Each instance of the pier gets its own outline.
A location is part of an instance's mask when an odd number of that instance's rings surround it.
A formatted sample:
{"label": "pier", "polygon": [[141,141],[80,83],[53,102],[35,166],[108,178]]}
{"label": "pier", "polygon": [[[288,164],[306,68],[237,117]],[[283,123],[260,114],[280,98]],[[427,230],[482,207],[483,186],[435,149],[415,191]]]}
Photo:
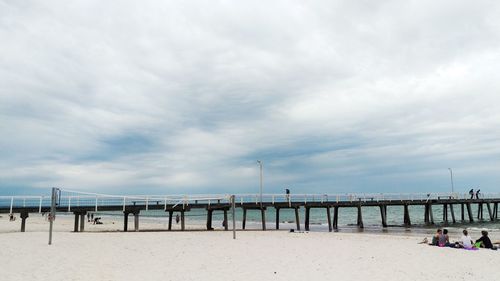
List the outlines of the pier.
{"label": "pier", "polygon": [[[228,230],[228,214],[234,207],[242,210],[241,229],[246,230],[247,212],[255,212],[259,214],[261,226],[263,231],[267,230],[266,211],[271,208],[275,209],[275,229],[280,229],[280,210],[289,209],[294,211],[296,229],[309,231],[310,227],[310,209],[324,209],[324,221],[328,226],[330,232],[338,229],[338,223],[339,213],[345,208],[355,208],[357,212],[356,226],[364,229],[363,208],[374,207],[380,209],[380,226],[388,228],[387,207],[400,206],[403,210],[403,227],[412,227],[412,222],[410,216],[410,206],[422,206],[425,211],[421,215],[426,225],[432,225],[436,223],[451,224],[462,222],[472,223],[476,221],[498,221],[498,205],[500,201],[500,194],[482,194],[480,198],[470,198],[469,194],[447,193],[443,194],[318,194],[311,195],[301,194],[286,195],[282,194],[265,194],[262,198],[258,195],[252,194],[220,195],[188,195],[160,196],[156,195],[124,196],[88,194],[82,195],[59,195],[56,204],[56,213],[74,214],[74,232],[85,232],[86,213],[93,212],[118,211],[123,213],[123,231],[129,231],[128,225],[130,215],[134,218],[134,231],[139,231],[139,223],[141,211],[156,210],[161,210],[168,214],[168,230],[172,230],[172,221],[174,214],[180,214],[181,230],[185,230],[185,214],[194,209],[200,209],[206,211],[206,230],[213,230],[212,221],[214,212],[223,212],[224,230]],[[21,219],[20,231],[24,233],[30,213],[49,213],[51,204],[51,196],[0,196],[0,213],[9,214],[18,213]],[[438,208],[442,208],[442,218],[436,218],[432,212]],[[304,212],[304,223],[300,222],[299,212]],[[477,206],[477,215],[473,214],[472,209],[473,205]]]}

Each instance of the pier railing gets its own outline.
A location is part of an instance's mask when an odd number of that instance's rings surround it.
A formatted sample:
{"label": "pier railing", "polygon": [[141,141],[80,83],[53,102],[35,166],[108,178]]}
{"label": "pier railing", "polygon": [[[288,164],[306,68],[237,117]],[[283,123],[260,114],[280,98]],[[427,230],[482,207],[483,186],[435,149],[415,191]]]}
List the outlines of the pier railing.
{"label": "pier railing", "polygon": [[[115,195],[89,194],[80,195],[61,195],[58,199],[57,205],[60,210],[62,209],[71,212],[73,208],[83,207],[92,207],[95,211],[99,211],[99,208],[105,206],[121,206],[124,211],[126,207],[137,205],[144,206],[147,211],[150,206],[155,205],[156,210],[160,206],[164,206],[165,210],[169,206],[197,204],[229,204],[231,195],[225,194],[218,194],[212,195],[208,194],[190,195]],[[238,204],[251,203],[260,204],[260,202],[271,203],[288,203],[335,202],[339,203],[342,202],[395,201],[402,200],[417,201],[452,199],[470,199],[471,196],[467,193],[345,193],[341,194],[262,194],[262,199],[260,194],[235,194],[235,202]],[[45,208],[49,207],[51,202],[50,196],[0,196],[0,208],[8,208],[11,214],[14,208],[25,208],[29,207],[36,209],[40,212]],[[481,199],[489,199],[500,198],[500,193],[485,193],[479,195]]]}

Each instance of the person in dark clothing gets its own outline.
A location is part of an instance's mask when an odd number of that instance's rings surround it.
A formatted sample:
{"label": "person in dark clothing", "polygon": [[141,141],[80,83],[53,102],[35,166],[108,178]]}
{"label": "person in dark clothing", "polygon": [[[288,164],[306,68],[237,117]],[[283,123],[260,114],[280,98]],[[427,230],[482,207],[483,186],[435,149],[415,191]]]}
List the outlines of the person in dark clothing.
{"label": "person in dark clothing", "polygon": [[87,222],[90,222],[90,213],[87,213]]}
{"label": "person in dark clothing", "polygon": [[482,232],[481,230],[482,237],[476,240],[476,243],[481,242],[482,242],[481,247],[484,248],[492,249],[494,248],[492,243],[489,237],[488,236],[488,232],[483,230]]}
{"label": "person in dark clothing", "polygon": [[479,199],[480,190],[479,188],[476,192],[476,199]]}
{"label": "person in dark clothing", "polygon": [[287,189],[285,189],[286,196],[286,200],[289,201],[290,201],[290,191],[287,187]]}
{"label": "person in dark clothing", "polygon": [[472,197],[469,199],[473,199],[474,195],[474,191],[472,188],[469,192],[469,195]]}
{"label": "person in dark clothing", "polygon": [[179,215],[177,213],[175,220],[177,225],[179,223],[180,219]]}

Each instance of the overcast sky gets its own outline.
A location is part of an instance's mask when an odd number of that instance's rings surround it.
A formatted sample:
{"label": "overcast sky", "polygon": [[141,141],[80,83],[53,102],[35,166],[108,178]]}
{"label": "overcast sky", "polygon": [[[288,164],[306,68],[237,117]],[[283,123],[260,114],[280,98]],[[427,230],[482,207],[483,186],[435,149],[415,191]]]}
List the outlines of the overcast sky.
{"label": "overcast sky", "polygon": [[416,192],[447,191],[451,189],[449,167],[454,171],[455,189],[462,191],[479,187],[485,192],[500,192],[500,2],[496,1],[199,1],[18,1],[0,0],[0,194],[23,193],[48,193],[51,186],[107,193],[167,194],[178,193],[252,193],[258,191],[259,175],[258,158],[264,162],[264,188],[267,193],[282,192],[286,186],[296,193],[374,192]]}

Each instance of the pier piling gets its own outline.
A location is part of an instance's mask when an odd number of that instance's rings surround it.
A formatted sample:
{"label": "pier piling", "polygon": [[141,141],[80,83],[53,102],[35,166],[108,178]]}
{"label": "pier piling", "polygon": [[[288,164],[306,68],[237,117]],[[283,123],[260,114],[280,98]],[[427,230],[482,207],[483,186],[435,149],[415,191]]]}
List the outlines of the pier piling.
{"label": "pier piling", "polygon": [[300,230],[300,222],[299,211],[299,207],[295,207],[294,210],[295,214],[296,226],[297,230],[301,231]]}
{"label": "pier piling", "polygon": [[339,208],[338,206],[334,206],[334,212],[333,223],[333,227],[337,232],[338,228],[338,216]]}
{"label": "pier piling", "polygon": [[407,227],[411,227],[411,221],[410,217],[408,204],[405,204],[404,207],[404,225]]}
{"label": "pier piling", "polygon": [[386,210],[387,206],[385,205],[379,205],[381,217],[382,226],[385,228],[387,227],[387,208]]}
{"label": "pier piling", "polygon": [[310,210],[310,208],[306,206],[305,209],[305,226],[304,226],[306,231],[309,231]]}
{"label": "pier piling", "polygon": [[279,216],[280,208],[278,207],[275,208],[276,216],[276,229],[279,230]]}
{"label": "pier piling", "polygon": [[456,223],[456,221],[454,211],[453,204],[449,204],[451,216],[452,218],[452,222],[455,223]]}
{"label": "pier piling", "polygon": [[332,223],[331,218],[330,207],[326,207],[327,217],[328,222],[328,226],[329,232],[332,232]]}
{"label": "pier piling", "polygon": [[488,215],[489,215],[490,221],[494,221],[494,219],[490,204],[489,203],[485,203],[487,207]]}
{"label": "pier piling", "polygon": [[361,205],[358,205],[357,208],[358,211],[357,212],[358,216],[357,214],[357,224],[358,228],[364,228],[362,216],[362,210]]}

